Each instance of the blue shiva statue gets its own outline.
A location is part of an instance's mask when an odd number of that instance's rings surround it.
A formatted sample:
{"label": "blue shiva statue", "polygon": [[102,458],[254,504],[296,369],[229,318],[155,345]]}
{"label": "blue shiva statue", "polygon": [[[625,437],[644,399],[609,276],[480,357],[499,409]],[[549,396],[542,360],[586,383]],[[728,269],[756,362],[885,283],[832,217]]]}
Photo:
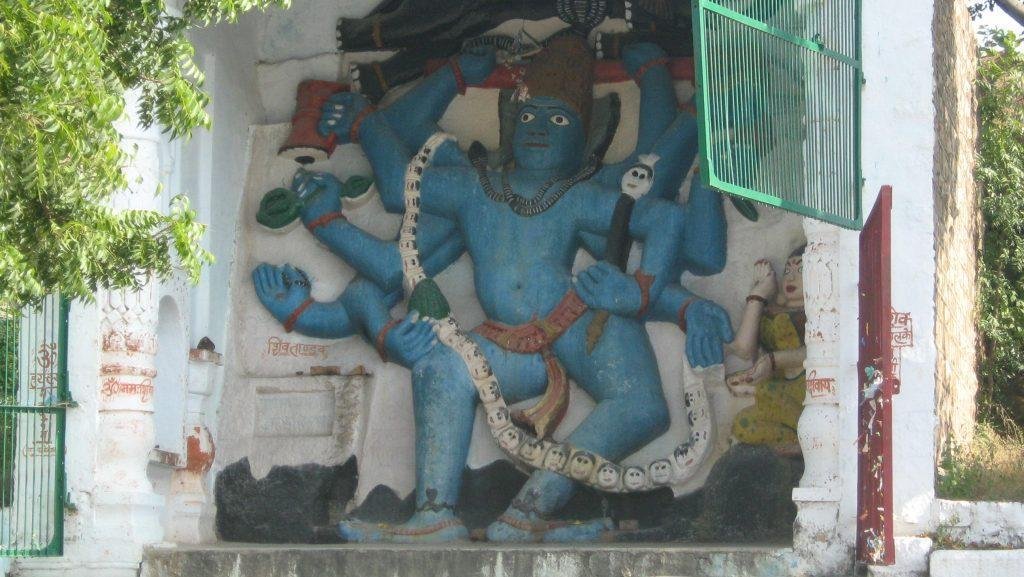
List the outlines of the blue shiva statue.
{"label": "blue shiva statue", "polygon": [[[669,422],[656,362],[643,322],[649,320],[678,321],[687,333],[687,355],[692,365],[706,366],[722,362],[722,343],[733,339],[727,316],[716,304],[697,298],[677,284],[683,269],[702,275],[718,273],[725,263],[725,224],[720,195],[695,181],[686,206],[675,203],[675,195],[696,154],[696,123],[691,114],[679,112],[662,51],[651,44],[635,44],[623,54],[624,63],[641,87],[641,114],[636,151],[621,163],[604,166],[583,157],[592,97],[591,56],[580,38],[556,37],[528,66],[519,96],[512,164],[500,173],[474,162],[454,144],[443,145],[422,177],[419,247],[429,276],[441,271],[467,250],[473,259],[475,290],[488,319],[472,336],[490,363],[510,403],[542,395],[560,371],[576,381],[598,404],[567,441],[610,459],[620,460],[663,433]],[[302,220],[318,239],[364,275],[351,282],[336,303],[313,303],[304,273],[290,266],[260,265],[252,274],[261,303],[288,328],[315,336],[337,338],[362,330],[384,355],[412,369],[416,434],[417,512],[404,524],[387,528],[350,518],[339,525],[340,533],[350,541],[438,542],[468,537],[455,512],[473,425],[477,395],[465,366],[455,352],[436,343],[430,323],[411,315],[393,321],[388,310],[401,299],[401,254],[396,244],[375,238],[343,220],[337,180],[329,175],[299,172],[293,186],[306,200]],[[413,153],[437,129],[436,122],[465,83],[480,83],[494,68],[493,52],[463,54],[386,108],[376,110],[357,94],[339,93],[326,104],[320,131],[335,133],[341,142],[360,142],[370,160],[386,209],[402,212],[405,167]],[[505,514],[486,530],[493,541],[592,541],[611,527],[608,519],[567,525],[546,520],[572,496],[574,482],[554,472],[535,471]],[[606,254],[606,240],[616,226],[625,226],[630,237],[644,242],[640,268],[632,275],[604,260],[573,277],[571,267],[580,247],[599,257]],[[664,160],[644,166],[650,189],[621,220],[623,177],[648,152]],[[586,332],[598,310],[612,313],[596,346],[588,347]],[[537,434],[550,434],[551,422],[533,414]]]}

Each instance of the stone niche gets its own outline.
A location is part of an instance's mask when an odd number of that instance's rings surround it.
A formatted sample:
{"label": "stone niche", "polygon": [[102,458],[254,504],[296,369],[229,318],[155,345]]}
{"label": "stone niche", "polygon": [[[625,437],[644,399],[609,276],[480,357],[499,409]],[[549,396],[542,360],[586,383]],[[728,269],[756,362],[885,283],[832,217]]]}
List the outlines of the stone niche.
{"label": "stone niche", "polygon": [[[409,372],[393,364],[385,364],[361,337],[324,341],[286,332],[258,303],[249,274],[256,263],[292,264],[309,273],[315,300],[334,300],[356,273],[300,227],[284,234],[268,232],[253,219],[263,193],[289,183],[298,165],[276,154],[291,128],[287,122],[255,126],[251,133],[251,162],[242,202],[231,291],[235,362],[226,376],[220,409],[217,494],[219,522],[229,518],[266,527],[276,513],[266,509],[253,516],[232,508],[243,501],[267,498],[278,488],[306,482],[308,490],[275,493],[295,495],[298,500],[282,502],[317,509],[303,523],[327,526],[343,514],[357,510],[363,518],[394,522],[410,512],[415,449]],[[779,459],[758,447],[729,448],[733,417],[753,400],[731,396],[724,385],[725,373],[750,366],[730,357],[725,365],[698,371],[686,364],[684,338],[676,325],[650,322],[648,329],[656,353],[672,419],[670,431],[626,460],[630,464],[644,464],[669,452],[688,432],[682,396],[683,382],[701,382],[713,412],[714,444],[699,472],[682,484],[639,495],[612,496],[589,490],[579,491],[562,514],[572,520],[609,514],[618,524],[623,540],[775,540],[792,538],[792,508],[789,493],[803,468],[800,459]],[[729,260],[723,273],[708,277],[683,276],[683,286],[723,306],[738,327],[756,259],[769,258],[780,277],[789,251],[804,242],[800,217],[759,205],[759,221],[747,221],[726,201]],[[505,508],[526,477],[497,450],[479,410],[459,509],[472,530],[483,527]],[[338,80],[337,73],[367,55],[325,53],[318,56],[260,65],[261,98],[271,120],[284,121],[291,117],[297,83],[306,78]],[[471,88],[451,104],[440,125],[465,147],[476,139],[491,149],[498,147],[498,90]],[[466,255],[436,278],[463,327],[472,327],[484,320],[473,289],[472,263]],[[597,96],[615,92],[621,99],[622,120],[606,159],[611,163],[624,157],[636,141],[639,90],[632,81],[596,85]],[[399,216],[386,213],[376,194],[359,206],[345,205],[346,218],[361,228],[388,240],[398,231]],[[305,168],[330,172],[344,180],[353,175],[372,176],[368,162],[357,145],[339,146],[330,158]],[[308,541],[328,538],[309,527],[286,535],[263,531],[220,531],[225,540]],[[594,406],[590,398],[573,385],[569,413],[554,437],[561,438],[574,428]],[[761,527],[752,527],[737,503],[766,509]],[[363,375],[308,377],[314,366],[336,367],[347,375],[362,367]],[[691,82],[677,81],[676,91],[683,102],[694,94]],[[555,24],[547,21],[531,32],[543,37]],[[308,16],[300,11],[290,17],[297,28]],[[577,257],[577,270],[593,262],[587,255]],[[391,315],[405,314],[403,303]]]}

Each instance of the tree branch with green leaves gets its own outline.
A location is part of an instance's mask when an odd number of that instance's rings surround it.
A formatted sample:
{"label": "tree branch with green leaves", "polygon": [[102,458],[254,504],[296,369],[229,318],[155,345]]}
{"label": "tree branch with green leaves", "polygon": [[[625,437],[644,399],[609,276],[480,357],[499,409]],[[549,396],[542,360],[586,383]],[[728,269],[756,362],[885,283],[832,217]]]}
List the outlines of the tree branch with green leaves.
{"label": "tree branch with green leaves", "polygon": [[0,310],[9,312],[40,301],[46,294],[58,292],[70,298],[89,299],[98,288],[133,288],[152,278],[165,278],[182,268],[195,283],[203,266],[214,259],[199,243],[204,231],[184,196],[176,197],[168,213],[142,210],[114,211],[109,203],[112,194],[130,187],[124,171],[131,154],[123,149],[114,123],[125,115],[125,92],[138,90],[138,117],[145,128],[158,125],[173,137],[188,137],[194,129],[210,127],[202,73],[193,61],[194,50],[185,33],[192,28],[236,20],[244,11],[287,5],[289,0],[186,0],[180,14],[172,14],[162,0],[10,0],[0,3],[0,291]]}

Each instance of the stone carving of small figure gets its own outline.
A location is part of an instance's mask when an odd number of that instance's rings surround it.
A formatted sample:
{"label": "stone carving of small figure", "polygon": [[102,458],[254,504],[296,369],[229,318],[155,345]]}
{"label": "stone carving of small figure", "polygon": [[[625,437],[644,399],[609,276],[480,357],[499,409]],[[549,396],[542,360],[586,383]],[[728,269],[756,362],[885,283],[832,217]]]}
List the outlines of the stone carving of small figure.
{"label": "stone carving of small figure", "polygon": [[738,396],[755,396],[755,404],[742,410],[734,419],[732,431],[734,438],[741,443],[770,446],[781,455],[796,455],[800,453],[797,437],[797,423],[802,410],[805,393],[805,377],[803,365],[806,355],[804,340],[805,322],[802,270],[803,245],[788,256],[781,284],[777,282],[775,273],[768,260],[759,260],[754,266],[755,278],[736,337],[729,347],[734,354],[745,359],[757,358],[750,368],[729,375],[726,380],[729,391]]}

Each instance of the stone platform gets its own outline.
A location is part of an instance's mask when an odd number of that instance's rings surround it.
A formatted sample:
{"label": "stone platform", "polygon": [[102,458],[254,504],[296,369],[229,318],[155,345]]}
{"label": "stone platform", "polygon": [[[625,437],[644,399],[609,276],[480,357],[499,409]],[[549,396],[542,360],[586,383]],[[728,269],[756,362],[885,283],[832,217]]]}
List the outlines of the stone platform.
{"label": "stone platform", "polygon": [[270,545],[220,544],[205,546],[154,546],[145,551],[141,577],[614,577],[771,577],[787,575],[792,557],[792,549],[784,546],[756,546],[616,544],[579,546],[543,545],[494,546],[489,544],[462,543],[450,545]]}

